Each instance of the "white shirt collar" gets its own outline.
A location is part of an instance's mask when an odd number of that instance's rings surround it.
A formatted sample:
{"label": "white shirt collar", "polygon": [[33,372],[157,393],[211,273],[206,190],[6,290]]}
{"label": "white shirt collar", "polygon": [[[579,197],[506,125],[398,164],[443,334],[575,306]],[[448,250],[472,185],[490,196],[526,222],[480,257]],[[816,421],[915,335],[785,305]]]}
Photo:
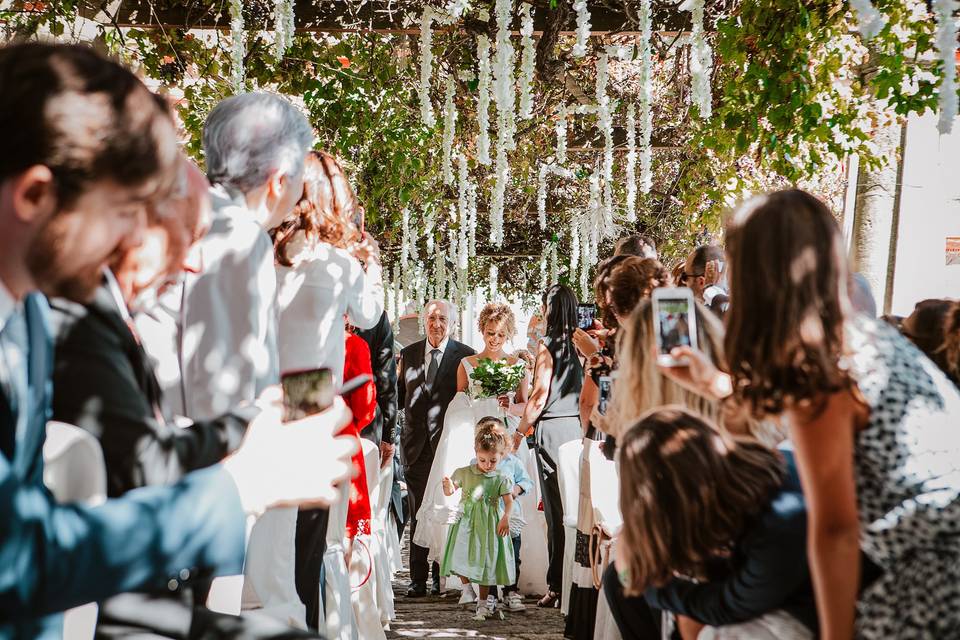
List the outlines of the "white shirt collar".
{"label": "white shirt collar", "polygon": [[8,319],[17,309],[20,304],[0,279],[0,332],[2,332]]}
{"label": "white shirt collar", "polygon": [[441,356],[444,354],[450,339],[449,336],[442,341],[438,347],[433,347],[429,341],[429,338],[426,342],[427,356],[435,349],[439,349]]}

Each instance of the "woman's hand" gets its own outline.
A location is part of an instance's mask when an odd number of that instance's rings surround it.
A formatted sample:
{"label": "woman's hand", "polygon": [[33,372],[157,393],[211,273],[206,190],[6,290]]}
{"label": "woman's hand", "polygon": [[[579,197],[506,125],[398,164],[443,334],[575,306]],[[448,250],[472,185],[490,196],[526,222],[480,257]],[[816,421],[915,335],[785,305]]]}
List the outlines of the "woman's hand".
{"label": "woman's hand", "polygon": [[677,366],[657,365],[663,375],[689,390],[700,395],[716,400],[720,400],[732,394],[732,385],[729,375],[718,370],[707,355],[701,351],[685,346],[672,349],[670,356],[684,364]]}
{"label": "woman's hand", "polygon": [[500,520],[497,526],[497,535],[501,537],[506,537],[509,533],[509,521],[507,516],[505,514]]}
{"label": "woman's hand", "polygon": [[579,353],[584,357],[587,358],[599,352],[600,348],[600,344],[598,340],[582,329],[578,328],[574,332],[572,338],[574,344]]}
{"label": "woman's hand", "polygon": [[504,394],[497,397],[498,403],[501,409],[509,410],[511,403],[511,399],[509,394]]}
{"label": "woman's hand", "polygon": [[599,429],[602,433],[613,435],[610,430],[611,426],[611,422],[608,416],[600,413],[598,409],[595,406],[590,415],[590,422],[595,428]]}
{"label": "woman's hand", "polygon": [[360,241],[353,246],[352,251],[353,255],[359,260],[366,265],[372,262],[380,265],[380,249],[376,240],[368,233],[364,232]]}
{"label": "woman's hand", "polygon": [[442,486],[444,493],[447,497],[452,496],[455,490],[453,483],[449,477],[444,477],[442,480]]}
{"label": "woman's hand", "polygon": [[524,437],[518,428],[518,431],[514,434],[513,439],[513,452],[515,453],[517,452]]}

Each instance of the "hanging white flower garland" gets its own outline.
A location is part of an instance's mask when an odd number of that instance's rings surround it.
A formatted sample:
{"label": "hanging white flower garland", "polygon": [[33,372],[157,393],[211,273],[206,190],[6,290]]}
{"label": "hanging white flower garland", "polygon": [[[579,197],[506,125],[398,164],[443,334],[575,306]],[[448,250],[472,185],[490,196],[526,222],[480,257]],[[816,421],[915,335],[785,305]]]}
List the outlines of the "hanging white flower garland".
{"label": "hanging white flower garland", "polygon": [[493,302],[497,300],[499,294],[498,289],[498,266],[494,263],[489,266],[489,282],[488,287],[490,302]]}
{"label": "hanging white flower garland", "polygon": [[536,55],[532,36],[534,28],[534,22],[530,5],[524,2],[520,5],[521,27],[520,31],[522,55],[521,60],[520,83],[519,118],[527,120],[533,116],[533,92],[532,87],[535,71],[535,61]]}
{"label": "hanging white flower garland", "polygon": [[571,217],[569,230],[570,238],[570,274],[576,273],[580,259],[580,251],[581,225],[579,216],[574,215]]}
{"label": "hanging white flower garland", "polygon": [[478,124],[477,153],[477,161],[482,165],[491,165],[489,129],[489,113],[491,74],[490,67],[490,45],[489,38],[482,34],[477,39],[478,77],[477,117]]}
{"label": "hanging white flower garland", "polygon": [[457,157],[458,167],[458,219],[459,229],[457,266],[460,271],[465,271],[468,267],[468,260],[470,256],[470,214],[468,169],[466,156],[462,153],[458,153]]}
{"label": "hanging white flower garland", "polygon": [[958,21],[953,15],[960,5],[956,0],[933,0],[933,9],[936,19],[935,44],[938,56],[942,64],[942,79],[939,87],[938,106],[939,111],[938,130],[940,134],[949,134],[952,130],[954,120],[958,114],[958,84],[957,59]]}
{"label": "hanging white flower garland", "polygon": [[711,118],[712,112],[711,79],[713,63],[712,50],[706,39],[704,28],[704,0],[686,0],[679,6],[679,10],[690,11],[692,15],[691,48],[690,66],[692,86],[692,104],[697,107],[701,119]]}
{"label": "hanging white flower garland", "polygon": [[599,56],[596,68],[596,91],[598,126],[604,135],[603,176],[603,195],[601,204],[602,226],[604,236],[614,234],[613,219],[612,186],[613,182],[613,126],[610,100],[607,94],[609,53],[609,49]]}
{"label": "hanging white flower garland", "polygon": [[568,179],[573,179],[576,177],[573,171],[555,164],[548,164],[540,165],[538,173],[537,205],[538,209],[538,220],[541,230],[546,229],[546,205],[548,182],[549,175],[556,175]]}
{"label": "hanging white flower garland", "polygon": [[555,154],[555,159],[556,163],[561,164],[565,163],[567,152],[567,125],[568,109],[566,104],[562,104],[559,110],[556,128],[557,144]]}
{"label": "hanging white flower garland", "polygon": [[641,0],[639,10],[640,50],[640,134],[639,151],[640,173],[640,191],[644,194],[648,194],[652,186],[652,115],[653,93],[653,73],[651,47],[652,31],[651,0]]}
{"label": "hanging white flower garland", "polygon": [[851,7],[854,11],[858,25],[858,30],[864,39],[869,40],[876,36],[883,28],[887,23],[886,17],[875,8],[870,0],[850,0]]}
{"label": "hanging white flower garland", "polygon": [[553,241],[549,242],[550,262],[550,279],[553,284],[559,282],[559,261],[558,256],[557,243]]}
{"label": "hanging white flower garland", "polygon": [[422,120],[425,126],[432,128],[436,123],[430,96],[430,85],[431,81],[433,56],[432,51],[432,24],[436,13],[430,6],[425,7],[421,16],[420,35],[420,82],[418,86],[418,93]]}
{"label": "hanging white flower garland", "polygon": [[587,4],[587,0],[575,0],[573,7],[576,13],[576,35],[577,39],[572,51],[574,57],[582,57],[586,55],[588,39],[591,31],[590,14]]}
{"label": "hanging white flower garland", "polygon": [[501,247],[503,240],[503,231],[506,187],[509,180],[509,167],[506,148],[498,142],[495,166],[495,177],[490,199],[490,241],[494,246]]}
{"label": "hanging white flower garland", "polygon": [[636,218],[636,200],[637,196],[636,173],[636,128],[635,107],[633,103],[630,103],[627,108],[627,125],[626,129],[627,141],[627,151],[625,172],[626,190],[626,218],[629,223],[635,222]]}
{"label": "hanging white flower garland", "polygon": [[455,90],[455,82],[452,75],[446,78],[445,89],[444,118],[444,124],[442,154],[442,171],[443,181],[446,186],[452,184],[454,176],[452,166],[452,148],[456,130],[457,110],[454,102]]}
{"label": "hanging white flower garland", "polygon": [[434,250],[434,237],[435,215],[431,209],[424,215],[424,229],[423,234],[426,241],[426,247],[428,254],[432,254]]}
{"label": "hanging white flower garland", "polygon": [[514,63],[515,53],[511,40],[510,21],[511,23],[512,0],[496,0],[496,17],[497,21],[496,52],[493,71],[494,85],[494,99],[498,112],[498,144],[503,144],[508,152],[516,148],[514,136],[516,130]]}
{"label": "hanging white flower garland", "polygon": [[580,249],[581,253],[580,262],[580,277],[579,281],[581,293],[581,298],[585,300],[590,297],[589,276],[590,267],[593,262],[594,258],[591,248],[591,242],[592,232],[594,225],[589,210],[580,218]]}
{"label": "hanging white flower garland", "polygon": [[243,0],[230,0],[229,13],[231,20],[231,69],[230,84],[234,94],[242,93],[245,88],[245,71],[244,62],[246,54],[246,37],[243,13]]}
{"label": "hanging white flower garland", "polygon": [[275,0],[275,53],[277,60],[282,59],[287,49],[292,46],[295,29],[294,0]]}
{"label": "hanging white flower garland", "polygon": [[411,254],[411,250],[409,245],[410,241],[409,218],[409,209],[405,206],[401,212],[401,244],[400,263],[404,272],[406,272],[409,259]]}
{"label": "hanging white flower garland", "polygon": [[476,257],[476,237],[478,209],[477,202],[477,185],[468,181],[469,238],[468,240],[469,248],[469,257]]}
{"label": "hanging white flower garland", "polygon": [[545,291],[547,287],[551,284],[548,280],[548,271],[547,252],[545,251],[540,257],[539,267],[540,271],[540,290]]}

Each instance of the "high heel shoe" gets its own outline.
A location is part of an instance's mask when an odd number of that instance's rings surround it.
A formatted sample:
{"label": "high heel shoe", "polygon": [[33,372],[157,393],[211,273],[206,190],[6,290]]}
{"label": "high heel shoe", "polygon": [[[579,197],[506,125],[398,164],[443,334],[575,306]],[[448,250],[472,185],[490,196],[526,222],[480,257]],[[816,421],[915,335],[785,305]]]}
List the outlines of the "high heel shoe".
{"label": "high heel shoe", "polygon": [[537,602],[537,606],[541,608],[555,608],[559,606],[560,600],[560,594],[556,592],[548,590],[546,594]]}

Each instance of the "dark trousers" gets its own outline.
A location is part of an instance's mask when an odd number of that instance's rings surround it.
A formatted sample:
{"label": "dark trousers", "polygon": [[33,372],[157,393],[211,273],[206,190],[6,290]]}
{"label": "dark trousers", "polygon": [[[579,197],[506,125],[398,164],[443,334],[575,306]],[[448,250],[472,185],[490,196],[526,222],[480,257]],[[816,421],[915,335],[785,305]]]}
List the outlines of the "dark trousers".
{"label": "dark trousers", "polygon": [[661,636],[659,620],[660,612],[651,608],[643,597],[629,597],[625,596],[622,585],[612,562],[603,573],[603,592],[606,597],[613,618],[617,625],[623,640],[659,640]]}
{"label": "dark trousers", "polygon": [[512,537],[512,542],[514,551],[515,565],[515,572],[516,580],[512,585],[506,586],[502,589],[503,597],[512,592],[519,591],[518,586],[520,570],[520,561],[521,537],[519,534]]}
{"label": "dark trousers", "polygon": [[310,629],[318,629],[319,613],[324,604],[320,594],[320,589],[323,566],[323,558],[326,546],[326,536],[329,513],[326,509],[300,509],[297,516],[295,542],[295,582],[298,595],[306,607],[306,621]]}
{"label": "dark trousers", "polygon": [[563,522],[563,509],[557,471],[556,449],[538,444],[536,452],[544,514],[547,528],[548,566],[546,578],[549,591],[560,593],[562,586],[563,558],[565,541],[565,532]]}
{"label": "dark trousers", "polygon": [[[416,514],[423,500],[429,475],[433,460],[432,450],[426,449],[414,463],[405,467],[405,475],[408,491],[408,502],[410,506],[410,575],[411,583],[419,583],[426,584],[429,570],[428,564],[428,549],[412,543],[417,527]],[[435,561],[432,566],[434,579],[438,580],[440,576],[439,566]]]}

